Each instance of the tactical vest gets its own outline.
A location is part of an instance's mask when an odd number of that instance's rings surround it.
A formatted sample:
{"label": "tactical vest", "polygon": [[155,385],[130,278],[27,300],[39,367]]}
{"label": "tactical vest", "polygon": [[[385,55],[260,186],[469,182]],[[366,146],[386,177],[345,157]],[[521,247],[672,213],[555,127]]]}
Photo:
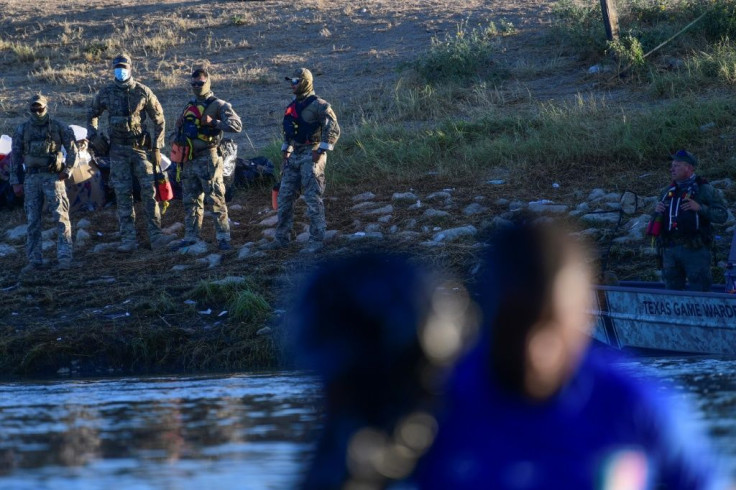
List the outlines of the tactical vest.
{"label": "tactical vest", "polygon": [[35,125],[29,122],[24,123],[23,136],[24,163],[28,168],[41,167],[46,167],[50,162],[52,157],[56,159],[56,154],[61,151],[62,143],[59,138],[58,131],[52,131],[51,124],[57,125],[50,118],[47,123],[41,126]]}
{"label": "tactical vest", "polygon": [[302,117],[302,111],[314,101],[317,99],[317,95],[311,95],[302,101],[295,100],[286,108],[283,121],[283,131],[286,141],[301,144],[312,144],[320,141],[321,133],[321,126],[319,120],[310,123],[305,121]]}
{"label": "tactical vest", "polygon": [[683,190],[673,182],[662,200],[666,207],[665,216],[665,227],[662,238],[666,241],[682,241],[691,242],[695,246],[701,246],[700,242],[707,245],[712,241],[712,229],[709,221],[697,212],[691,210],[685,211],[681,209],[682,202],[687,199],[694,199],[698,192],[700,186],[708,182],[697,175],[695,181]]}
{"label": "tactical vest", "polygon": [[138,137],[143,133],[143,125],[146,119],[145,106],[147,102],[147,95],[145,91],[137,85],[127,90],[118,89],[117,87],[110,92],[110,100],[107,102],[109,114],[109,124],[112,139],[130,139]]}

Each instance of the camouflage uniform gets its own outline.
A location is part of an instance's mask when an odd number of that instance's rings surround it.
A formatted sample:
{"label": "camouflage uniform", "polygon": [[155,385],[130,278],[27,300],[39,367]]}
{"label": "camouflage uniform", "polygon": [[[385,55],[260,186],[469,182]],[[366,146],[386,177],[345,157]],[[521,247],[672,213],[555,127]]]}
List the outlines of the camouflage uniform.
{"label": "camouflage uniform", "polygon": [[326,227],[324,207],[322,198],[325,188],[325,169],[327,158],[326,151],[332,150],[340,135],[340,130],[335,112],[327,101],[314,95],[312,74],[305,67],[296,71],[293,77],[285,77],[292,82],[296,97],[286,110],[284,117],[284,138],[282,149],[285,158],[282,164],[280,187],[278,197],[278,220],[275,247],[282,246],[288,243],[293,225],[294,203],[301,189],[307,208],[307,215],[310,219],[308,251],[310,246],[315,249],[320,247],[324,238]]}
{"label": "camouflage uniform", "polygon": [[[110,180],[115,191],[121,241],[123,245],[120,250],[128,251],[136,248],[135,213],[133,199],[133,176],[138,179],[147,222],[148,237],[152,245],[162,238],[160,210],[156,198],[154,168],[147,154],[147,150],[160,151],[164,144],[165,119],[162,107],[154,93],[148,87],[130,78],[122,82],[116,79],[114,83],[102,88],[96,96],[88,112],[87,123],[90,141],[97,137],[99,116],[107,110],[110,141]],[[151,139],[145,128],[146,118],[152,119],[154,133]],[[126,56],[129,62],[128,55],[120,55],[116,60]]]}
{"label": "camouflage uniform", "polygon": [[[45,198],[57,224],[57,256],[60,266],[67,268],[72,258],[72,243],[71,226],[69,218],[69,203],[63,178],[68,177],[76,162],[77,154],[74,132],[65,124],[49,117],[47,109],[42,117],[32,113],[30,120],[18,126],[12,140],[12,154],[10,178],[10,185],[19,185],[18,172],[18,165],[25,164],[25,173],[23,191],[25,197],[24,206],[28,223],[26,249],[30,268],[42,266],[42,242],[41,233],[43,204]],[[45,96],[35,96],[30,104],[47,106]],[[67,151],[65,163],[60,161],[62,145]]]}
{"label": "camouflage uniform", "polygon": [[[191,99],[177,121],[173,140],[192,149],[191,159],[183,163],[182,184],[183,201],[185,213],[185,237],[178,245],[183,246],[194,243],[199,239],[203,220],[205,199],[211,201],[215,219],[216,239],[221,249],[225,250],[230,248],[230,227],[225,196],[223,158],[218,148],[224,132],[237,133],[242,130],[242,122],[229,103],[215,97],[210,88],[209,74],[205,68],[195,68],[194,73],[201,73],[204,80],[202,85],[194,87],[195,97]],[[211,117],[212,123],[207,125],[204,120]]]}
{"label": "camouflage uniform", "polygon": [[[668,209],[664,216],[663,230],[657,241],[662,257],[662,273],[667,289],[684,290],[687,282],[691,290],[700,291],[710,291],[712,280],[710,267],[713,236],[712,223],[724,223],[727,219],[727,211],[725,203],[719,192],[704,180],[694,176],[685,183],[674,183],[663,191],[661,201],[665,203]],[[699,212],[677,210],[679,201],[686,197],[701,205]],[[697,223],[697,229],[687,223]]]}

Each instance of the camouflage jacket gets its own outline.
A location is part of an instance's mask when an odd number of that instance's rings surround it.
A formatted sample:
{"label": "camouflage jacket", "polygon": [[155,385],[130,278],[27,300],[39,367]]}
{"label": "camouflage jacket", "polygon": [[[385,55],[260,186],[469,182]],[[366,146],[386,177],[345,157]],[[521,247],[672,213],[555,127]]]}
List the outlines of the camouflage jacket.
{"label": "camouflage jacket", "polygon": [[[300,125],[304,124],[310,128],[310,134],[306,143],[297,142],[290,132],[284,131],[283,137],[282,151],[293,151],[295,147],[309,146],[313,149],[333,150],[340,136],[340,129],[335,112],[328,102],[311,92],[301,100],[314,96],[312,102],[303,107],[295,117],[296,123]],[[284,117],[284,128],[288,126],[288,119],[293,117],[294,101],[298,104],[299,100],[295,99],[286,109]]]}
{"label": "camouflage jacket", "polygon": [[131,78],[124,83],[115,82],[102,88],[95,97],[87,116],[87,128],[91,139],[98,131],[98,119],[104,111],[108,112],[109,135],[112,142],[118,141],[126,143],[142,135],[145,131],[145,124],[147,117],[151,119],[154,127],[152,138],[152,149],[161,149],[164,145],[165,120],[163,108],[154,93],[146,86],[136,81]]}
{"label": "camouflage jacket", "polygon": [[30,120],[25,122],[18,126],[12,139],[12,152],[9,182],[11,185],[20,184],[19,173],[22,169],[21,165],[25,164],[26,168],[34,168],[47,167],[62,151],[62,145],[66,151],[65,167],[68,171],[76,165],[77,155],[77,148],[73,131],[69,126],[57,120],[49,118],[45,123],[39,124]]}

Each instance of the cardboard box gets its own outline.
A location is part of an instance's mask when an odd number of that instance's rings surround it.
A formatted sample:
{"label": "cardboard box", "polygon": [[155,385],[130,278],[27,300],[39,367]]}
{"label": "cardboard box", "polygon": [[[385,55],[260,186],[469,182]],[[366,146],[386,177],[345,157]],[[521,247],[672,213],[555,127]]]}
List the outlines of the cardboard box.
{"label": "cardboard box", "polygon": [[70,177],[66,182],[67,186],[67,194],[70,204],[70,212],[86,210],[91,211],[102,208],[106,203],[105,190],[104,190],[102,174],[99,169],[94,163],[90,162],[89,164],[80,164],[74,168]]}

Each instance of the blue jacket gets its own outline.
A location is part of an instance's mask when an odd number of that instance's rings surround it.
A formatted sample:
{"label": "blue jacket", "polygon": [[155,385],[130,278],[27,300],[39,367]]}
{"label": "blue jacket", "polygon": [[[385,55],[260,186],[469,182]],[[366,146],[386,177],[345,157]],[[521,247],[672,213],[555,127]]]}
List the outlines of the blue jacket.
{"label": "blue jacket", "polygon": [[504,391],[493,379],[487,361],[480,349],[476,349],[457,368],[450,384],[447,409],[440,418],[439,431],[434,444],[417,469],[417,482],[422,489],[591,489],[602,488],[626,471],[641,481],[641,485],[627,488],[655,489],[660,483],[669,490],[717,488],[713,463],[704,447],[704,439],[697,434],[688,432],[687,423],[659,388],[626,374],[614,366],[608,356],[596,351],[588,352],[572,379],[554,397],[542,402],[534,402],[519,395]]}

